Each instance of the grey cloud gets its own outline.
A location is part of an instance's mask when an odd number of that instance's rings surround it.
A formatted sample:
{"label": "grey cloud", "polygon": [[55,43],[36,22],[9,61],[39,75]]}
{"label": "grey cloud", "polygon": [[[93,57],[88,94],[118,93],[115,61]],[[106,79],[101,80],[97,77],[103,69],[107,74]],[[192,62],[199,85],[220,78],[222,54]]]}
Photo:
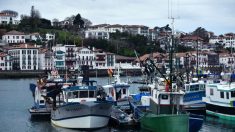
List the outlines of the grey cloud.
{"label": "grey cloud", "polygon": [[[55,18],[62,20],[68,16],[75,15],[79,13],[84,17],[89,19],[95,24],[105,23],[118,24],[140,24],[149,26],[152,28],[155,26],[163,26],[172,21],[168,19],[168,0],[37,0],[0,0],[0,9],[11,9],[19,12],[19,14],[29,14],[31,5],[35,5],[35,8],[39,10],[41,14],[41,16],[51,20]],[[179,16],[181,18],[175,21],[175,26],[178,30],[182,30],[188,32],[193,30],[200,26],[213,31],[217,34],[228,32],[235,32],[234,17],[235,7],[234,9],[235,1],[233,0],[170,0],[173,4],[173,16],[175,17]]]}

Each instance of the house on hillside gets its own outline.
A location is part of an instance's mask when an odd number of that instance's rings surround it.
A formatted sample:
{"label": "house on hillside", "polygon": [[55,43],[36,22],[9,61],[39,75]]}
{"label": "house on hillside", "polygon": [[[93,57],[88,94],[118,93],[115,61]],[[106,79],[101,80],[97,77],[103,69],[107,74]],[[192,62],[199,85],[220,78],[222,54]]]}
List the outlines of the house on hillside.
{"label": "house on hillside", "polygon": [[41,36],[38,32],[34,32],[36,33],[33,33],[25,35],[25,39],[31,41],[36,41],[34,42],[38,41],[42,41],[43,38]]}
{"label": "house on hillside", "polygon": [[3,52],[0,52],[0,70],[12,70],[12,57],[10,55]]}
{"label": "house on hillside", "polygon": [[4,25],[11,24],[18,25],[20,21],[18,20],[16,20],[16,19],[18,15],[18,13],[14,11],[8,10],[4,10],[0,12],[0,25]]}
{"label": "house on hillside", "polygon": [[25,43],[25,34],[23,32],[19,32],[15,30],[13,30],[11,31],[6,33],[2,36],[2,40],[7,43],[10,44],[14,44]]}

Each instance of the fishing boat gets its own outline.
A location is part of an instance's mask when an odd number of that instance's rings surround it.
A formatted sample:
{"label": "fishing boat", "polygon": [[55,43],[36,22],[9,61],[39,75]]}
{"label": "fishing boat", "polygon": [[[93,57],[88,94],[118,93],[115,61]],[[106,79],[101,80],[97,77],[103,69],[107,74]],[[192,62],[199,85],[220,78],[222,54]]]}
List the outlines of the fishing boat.
{"label": "fishing boat", "polygon": [[[66,80],[58,75],[58,73],[56,70],[52,70],[50,75],[49,72],[47,78],[44,78],[42,77],[38,79],[36,84],[31,83],[30,86],[30,90],[32,93],[34,104],[30,109],[28,109],[32,117],[33,116],[43,116],[50,117],[52,106],[53,108],[52,102],[52,98],[47,97],[47,94],[50,92],[54,91],[60,87],[74,84],[76,80]],[[59,103],[58,101],[57,103]]]}
{"label": "fishing boat", "polygon": [[[145,70],[147,74],[151,81],[147,86],[145,91],[137,96],[139,98],[133,97],[134,100],[130,102],[133,113],[133,118],[138,122],[140,122],[142,128],[149,131],[169,132],[176,131],[185,132],[198,130],[201,128],[203,121],[203,117],[195,115],[193,116],[188,113],[184,110],[184,101],[185,91],[180,86],[176,85],[178,83],[172,83],[173,79],[172,80],[173,75],[171,73],[169,76],[169,81],[160,71],[159,73],[164,79],[160,78],[155,72],[159,71],[155,64],[153,60],[149,59],[145,64]],[[139,99],[141,101],[136,103],[135,99]]]}
{"label": "fishing boat", "polygon": [[101,128],[107,126],[111,113],[112,105],[113,104],[105,100],[106,95],[102,89],[103,88],[97,88],[96,84],[95,86],[96,81],[87,81],[82,83],[82,85],[71,86],[61,89],[64,102],[63,104],[55,107],[51,112],[51,121],[54,125],[66,128],[90,129],[94,129]]}
{"label": "fishing boat", "polygon": [[203,97],[203,100],[206,104],[206,114],[228,120],[235,120],[235,84],[234,82],[222,81],[220,82],[207,84],[206,87],[206,97]]}
{"label": "fishing boat", "polygon": [[182,110],[183,98],[184,92],[167,92],[155,89],[153,89],[151,95],[152,96],[143,96],[141,102],[143,103],[139,104],[135,102],[131,102],[131,106],[133,109],[133,113],[135,120],[140,122],[142,128],[146,130],[153,131],[166,132],[176,130],[183,132],[187,132],[189,129],[189,115],[180,110]]}
{"label": "fishing boat", "polygon": [[202,101],[202,98],[205,97],[205,87],[206,83],[203,81],[199,81],[194,79],[193,81],[184,84],[183,90],[185,93],[183,100],[184,104],[184,108],[185,110],[191,112],[189,113],[200,114],[205,114],[205,106],[206,108],[205,102]]}
{"label": "fishing boat", "polygon": [[130,89],[130,84],[126,83],[127,82],[122,82],[120,78],[120,71],[118,67],[117,72],[117,74],[113,75],[114,77],[114,82],[110,84],[102,86],[104,89],[104,90],[107,94],[107,100],[110,101],[114,102],[114,105],[118,106],[119,108],[123,110],[127,110],[130,109],[129,100],[130,94],[129,87]]}

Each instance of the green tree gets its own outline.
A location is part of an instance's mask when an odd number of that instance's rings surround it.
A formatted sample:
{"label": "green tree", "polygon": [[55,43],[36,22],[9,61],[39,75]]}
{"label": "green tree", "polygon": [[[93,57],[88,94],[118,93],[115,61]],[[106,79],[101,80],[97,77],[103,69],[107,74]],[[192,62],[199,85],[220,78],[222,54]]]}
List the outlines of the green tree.
{"label": "green tree", "polygon": [[37,30],[38,26],[40,22],[40,15],[39,11],[34,9],[34,6],[32,6],[31,9],[30,19],[31,27],[33,31]]}
{"label": "green tree", "polygon": [[84,21],[82,19],[81,15],[78,13],[75,17],[74,21],[73,22],[74,26],[75,26],[79,28],[84,28]]}
{"label": "green tree", "polygon": [[47,19],[43,18],[41,18],[40,21],[40,23],[38,23],[38,27],[43,28],[45,28],[50,29],[51,27],[51,21]]}
{"label": "green tree", "polygon": [[198,27],[195,31],[194,30],[192,34],[196,36],[198,36],[202,38],[204,42],[209,42],[209,40],[208,31],[205,29],[201,27]]}

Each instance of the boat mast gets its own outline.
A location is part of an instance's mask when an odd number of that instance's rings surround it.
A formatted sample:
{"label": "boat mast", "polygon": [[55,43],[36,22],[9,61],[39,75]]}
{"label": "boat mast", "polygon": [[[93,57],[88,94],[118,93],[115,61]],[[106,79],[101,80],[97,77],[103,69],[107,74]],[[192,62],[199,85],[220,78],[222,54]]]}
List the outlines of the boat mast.
{"label": "boat mast", "polygon": [[[169,46],[170,47],[169,54],[169,66],[170,70],[169,79],[170,79],[169,86],[169,91],[172,92],[173,92],[172,86],[173,76],[174,75],[173,72],[173,51],[175,50],[175,46],[174,31],[174,21],[176,18],[175,16],[174,18],[173,11],[173,0],[168,0],[168,19],[171,19],[171,25],[172,29],[171,30],[171,34]],[[178,109],[179,105],[179,103],[180,102],[176,101],[178,97],[179,96],[175,96],[172,94],[174,96],[170,96],[171,100],[170,104],[172,105],[172,114],[174,114],[175,110],[174,106],[174,102],[175,102],[177,106],[177,111]],[[178,2],[177,4],[177,9],[178,7]],[[177,10],[177,14],[178,16],[178,11]],[[176,17],[178,18],[180,17]],[[178,111],[177,112],[178,115]]]}

